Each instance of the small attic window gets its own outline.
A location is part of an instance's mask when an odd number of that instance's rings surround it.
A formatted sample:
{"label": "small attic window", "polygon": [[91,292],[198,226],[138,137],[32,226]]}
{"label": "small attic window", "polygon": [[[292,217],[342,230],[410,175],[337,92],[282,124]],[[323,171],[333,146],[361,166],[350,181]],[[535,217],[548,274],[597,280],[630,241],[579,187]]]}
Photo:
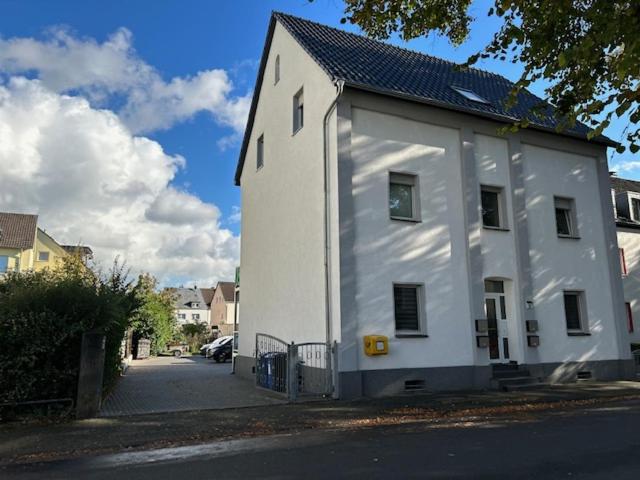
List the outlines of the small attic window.
{"label": "small attic window", "polygon": [[476,102],[487,104],[490,103],[485,99],[471,90],[455,86],[450,87],[467,99]]}
{"label": "small attic window", "polygon": [[280,79],[280,57],[281,56],[277,55],[275,60],[274,71],[274,84],[278,83]]}

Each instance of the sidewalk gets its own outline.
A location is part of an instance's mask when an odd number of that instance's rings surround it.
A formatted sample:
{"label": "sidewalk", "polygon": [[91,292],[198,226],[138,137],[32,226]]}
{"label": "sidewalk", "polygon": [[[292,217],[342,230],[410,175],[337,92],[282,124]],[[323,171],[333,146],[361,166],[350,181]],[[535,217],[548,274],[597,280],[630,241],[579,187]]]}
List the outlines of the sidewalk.
{"label": "sidewalk", "polygon": [[102,418],[58,424],[8,424],[0,426],[0,464],[36,462],[114,452],[198,444],[212,441],[298,432],[310,429],[336,430],[416,423],[431,424],[513,418],[517,419],[531,414],[590,408],[602,404],[625,400],[640,401],[640,382],[613,382],[609,383],[585,383],[551,387],[541,390],[522,392],[466,392],[427,394],[348,402],[334,401],[213,410]]}

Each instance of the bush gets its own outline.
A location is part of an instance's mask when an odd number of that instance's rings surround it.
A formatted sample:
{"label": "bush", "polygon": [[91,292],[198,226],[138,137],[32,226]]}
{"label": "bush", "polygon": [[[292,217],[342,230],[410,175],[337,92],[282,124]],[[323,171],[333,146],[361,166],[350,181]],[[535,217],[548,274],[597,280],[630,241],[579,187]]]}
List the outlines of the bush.
{"label": "bush", "polygon": [[206,342],[207,329],[207,325],[201,323],[199,324],[186,324],[182,326],[182,333],[188,344],[191,353],[198,353],[200,346]]}
{"label": "bush", "polygon": [[106,274],[90,270],[78,258],[68,257],[60,269],[25,273],[10,273],[0,280],[0,336],[2,343],[0,350],[0,402],[12,402],[71,397],[75,401],[82,334],[91,331],[105,334],[106,342],[104,384],[109,387],[120,373],[120,345],[136,302],[125,269],[115,261],[113,269]]}

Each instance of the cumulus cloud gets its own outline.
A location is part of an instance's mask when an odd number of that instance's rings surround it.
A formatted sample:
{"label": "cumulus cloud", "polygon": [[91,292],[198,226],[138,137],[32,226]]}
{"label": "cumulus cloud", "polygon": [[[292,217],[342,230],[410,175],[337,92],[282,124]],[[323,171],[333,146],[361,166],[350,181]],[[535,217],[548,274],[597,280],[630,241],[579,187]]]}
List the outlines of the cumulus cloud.
{"label": "cumulus cloud", "polygon": [[640,170],[640,161],[635,161],[629,160],[627,161],[623,161],[618,163],[611,166],[610,169],[617,172],[631,172],[635,171]]}
{"label": "cumulus cloud", "polygon": [[232,128],[236,134],[227,138],[234,139],[244,128],[250,104],[250,96],[247,92],[243,95],[234,94],[234,86],[227,73],[220,69],[204,70],[192,76],[176,77],[166,82],[157,70],[140,58],[133,46],[132,33],[124,28],[117,30],[102,43],[90,38],[76,38],[63,28],[50,29],[47,39],[43,41],[27,38],[0,39],[0,70],[12,75],[33,73],[49,89],[58,93],[81,93],[95,106],[100,106],[115,98],[124,98],[117,112],[122,121],[135,133],[146,133],[157,130],[167,129],[179,122],[185,121],[200,112],[208,112],[220,125]]}
{"label": "cumulus cloud", "polygon": [[[167,154],[159,143],[144,137],[133,135],[118,115],[108,110],[95,108],[84,98],[61,94],[41,80],[13,76],[0,90],[0,210],[40,214],[40,224],[61,243],[82,243],[92,246],[98,259],[107,265],[116,255],[121,255],[135,271],[150,271],[165,283],[194,281],[201,285],[208,285],[219,279],[231,278],[239,256],[239,238],[220,226],[220,213],[217,207],[170,185],[177,171],[185,165],[185,159]],[[116,50],[126,47],[126,34],[124,38],[113,40]]]}

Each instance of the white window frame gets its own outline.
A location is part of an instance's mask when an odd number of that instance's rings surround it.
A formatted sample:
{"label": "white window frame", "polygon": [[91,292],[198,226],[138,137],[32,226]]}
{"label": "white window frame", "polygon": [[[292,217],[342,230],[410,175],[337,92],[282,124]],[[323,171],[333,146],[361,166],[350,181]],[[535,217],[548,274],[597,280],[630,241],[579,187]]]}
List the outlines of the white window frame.
{"label": "white window frame", "polygon": [[[38,261],[47,262],[49,261],[50,257],[50,252],[48,251],[39,251],[38,254]],[[41,255],[46,254],[46,258],[43,259]]]}
{"label": "white window frame", "polygon": [[[420,222],[421,219],[419,180],[419,175],[412,173],[406,172],[390,171],[389,173],[387,186],[388,192],[387,196],[388,200],[387,205],[389,212],[390,219],[395,220],[414,222]],[[389,204],[391,200],[391,184],[399,184],[411,186],[411,191],[412,213],[410,217],[405,217],[391,214],[391,209]]]}
{"label": "white window frame", "polygon": [[178,319],[181,320],[186,320],[186,314],[184,313],[178,313],[177,316]]}
{"label": "white window frame", "polygon": [[[395,336],[400,338],[405,337],[426,337],[427,335],[426,303],[425,292],[425,288],[423,283],[409,282],[393,282],[392,286],[391,295],[392,302]],[[401,288],[416,288],[418,321],[418,330],[397,329],[397,324],[395,308],[395,291],[396,287]]]}
{"label": "white window frame", "polygon": [[256,142],[256,171],[261,170],[264,166],[264,134],[261,134],[258,138]]}
{"label": "white window frame", "polygon": [[192,313],[192,320],[200,320],[200,314],[198,313]]}
{"label": "white window frame", "polygon": [[[562,306],[564,314],[565,323],[565,327],[569,335],[584,335],[589,333],[589,324],[587,314],[587,309],[586,298],[584,290],[563,290],[562,302]],[[566,309],[565,311],[564,299],[566,295],[577,296],[578,300],[578,314],[580,326],[576,329],[570,329],[567,324]]]}
{"label": "white window frame", "polygon": [[[508,230],[508,225],[506,212],[507,210],[506,199],[504,193],[504,187],[501,186],[481,184],[480,187],[480,215],[483,227],[483,228],[493,230],[500,230],[504,231]],[[484,224],[484,209],[482,203],[482,193],[484,192],[493,193],[497,195],[498,215],[498,226],[488,225]]]}
{"label": "white window frame", "polygon": [[304,87],[301,87],[298,91],[293,97],[293,126],[292,131],[294,135],[304,127]]}
{"label": "white window frame", "polygon": [[637,218],[635,214],[634,213],[634,200],[640,203],[640,196],[636,195],[635,195],[631,192],[628,193],[629,209],[629,217],[633,220],[637,222],[640,222],[640,218]]}
{"label": "white window frame", "polygon": [[[574,198],[568,197],[554,196],[554,224],[555,222],[557,236],[561,238],[572,238],[576,239],[579,238],[577,217],[576,210],[576,203]],[[558,232],[558,228],[556,216],[556,212],[558,209],[568,211],[569,234],[565,234]]]}

